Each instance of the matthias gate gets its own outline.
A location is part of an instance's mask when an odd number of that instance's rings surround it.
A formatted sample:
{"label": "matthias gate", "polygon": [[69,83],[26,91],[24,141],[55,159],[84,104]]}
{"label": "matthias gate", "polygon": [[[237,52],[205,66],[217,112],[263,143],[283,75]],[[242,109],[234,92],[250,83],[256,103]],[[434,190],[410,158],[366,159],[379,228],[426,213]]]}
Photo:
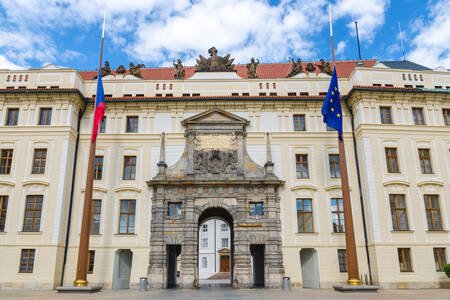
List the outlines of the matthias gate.
{"label": "matthias gate", "polygon": [[[281,248],[280,200],[278,188],[284,183],[274,175],[271,159],[269,135],[267,139],[267,161],[263,167],[256,164],[249,156],[246,149],[246,128],[248,121],[240,117],[219,109],[213,109],[184,120],[186,143],[185,150],[178,162],[168,168],[165,162],[165,136],[162,136],[158,174],[147,184],[153,188],[150,251],[148,279],[151,288],[164,288],[175,286],[182,288],[197,288],[199,284],[198,257],[198,237],[200,224],[209,218],[220,218],[229,224],[231,231],[231,282],[234,288],[247,288],[257,285],[273,288],[281,287],[284,272]],[[177,260],[179,264],[179,278],[177,274]]]}

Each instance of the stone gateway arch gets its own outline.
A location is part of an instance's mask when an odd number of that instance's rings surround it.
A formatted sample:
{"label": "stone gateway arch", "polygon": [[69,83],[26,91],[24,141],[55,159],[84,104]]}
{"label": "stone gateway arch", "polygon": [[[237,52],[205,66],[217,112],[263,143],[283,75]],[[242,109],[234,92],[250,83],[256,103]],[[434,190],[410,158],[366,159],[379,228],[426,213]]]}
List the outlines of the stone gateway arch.
{"label": "stone gateway arch", "polygon": [[153,288],[165,288],[175,286],[181,288],[197,288],[199,284],[198,265],[198,239],[200,223],[208,218],[217,217],[227,222],[231,230],[231,281],[234,288],[247,288],[257,285],[273,288],[281,288],[284,272],[281,247],[280,199],[278,189],[284,183],[274,175],[271,158],[269,137],[267,140],[267,161],[264,166],[257,165],[250,157],[246,149],[246,128],[248,121],[240,117],[216,108],[185,119],[182,123],[185,128],[185,150],[178,162],[168,168],[165,162],[165,139],[163,134],[161,144],[158,174],[147,184],[153,189],[151,227],[150,252],[148,275],[149,286]]}

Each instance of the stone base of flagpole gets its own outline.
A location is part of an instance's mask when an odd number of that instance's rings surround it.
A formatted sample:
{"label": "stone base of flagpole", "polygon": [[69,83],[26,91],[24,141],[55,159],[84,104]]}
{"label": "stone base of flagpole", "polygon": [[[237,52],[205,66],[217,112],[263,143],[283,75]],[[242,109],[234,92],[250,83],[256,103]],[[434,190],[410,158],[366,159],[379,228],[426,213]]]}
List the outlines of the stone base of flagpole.
{"label": "stone base of flagpole", "polygon": [[353,279],[355,280],[349,280],[348,279],[347,284],[341,285],[336,285],[332,287],[337,291],[344,292],[374,292],[376,293],[378,291],[379,287],[374,285],[367,285],[361,284],[361,280],[357,279]]}
{"label": "stone base of flagpole", "polygon": [[99,292],[101,291],[103,287],[101,286],[90,286],[86,285],[88,286],[61,286],[56,288],[57,292],[60,293],[92,293]]}

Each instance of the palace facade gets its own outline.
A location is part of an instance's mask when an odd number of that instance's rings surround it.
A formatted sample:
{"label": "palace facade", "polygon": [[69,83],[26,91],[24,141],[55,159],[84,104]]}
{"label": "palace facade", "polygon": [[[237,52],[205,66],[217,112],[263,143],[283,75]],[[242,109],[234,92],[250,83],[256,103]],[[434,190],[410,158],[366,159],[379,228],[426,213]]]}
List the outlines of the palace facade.
{"label": "palace facade", "polygon": [[[337,133],[324,125],[320,111],[331,79],[326,67],[300,62],[227,66],[214,68],[216,52],[206,61],[200,61],[197,67],[183,67],[180,62],[173,68],[143,68],[102,72],[106,99],[106,112],[97,141],[92,209],[88,281],[92,284],[101,284],[106,288],[125,288],[137,286],[140,277],[147,277],[151,288],[182,287],[197,288],[203,259],[198,257],[202,225],[215,219],[229,226],[229,255],[230,283],[235,287],[280,287],[286,275],[295,287],[329,288],[347,279],[347,272]],[[450,286],[442,267],[449,261],[450,235],[450,71],[443,68],[430,69],[408,61],[390,62],[362,60],[336,62],[344,121],[344,135],[359,267],[362,279],[385,288],[433,288]],[[97,71],[81,71],[48,65],[42,69],[0,70],[0,260],[0,288],[52,289],[62,284],[71,285],[75,276],[93,112]]]}

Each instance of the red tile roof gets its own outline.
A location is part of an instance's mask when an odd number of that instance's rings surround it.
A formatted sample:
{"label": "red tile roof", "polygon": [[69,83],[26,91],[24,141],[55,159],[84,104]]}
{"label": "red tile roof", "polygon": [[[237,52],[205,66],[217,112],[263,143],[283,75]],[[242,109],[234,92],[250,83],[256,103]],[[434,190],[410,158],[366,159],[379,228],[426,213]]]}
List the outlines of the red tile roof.
{"label": "red tile roof", "polygon": [[[264,64],[262,63],[258,65],[257,72],[258,79],[267,79],[286,78],[289,73],[290,73],[292,65],[289,63],[272,63]],[[145,68],[141,69],[142,79],[153,80],[170,80],[174,79],[175,72],[175,68],[171,67],[164,67],[160,68]],[[357,60],[351,60],[349,61],[337,61],[336,64],[337,73],[339,78],[347,78],[355,67],[357,66]],[[241,65],[236,65],[235,68],[237,75],[243,78],[247,78],[247,66],[243,64]],[[97,71],[79,71],[84,80],[92,80],[97,75]],[[195,73],[195,66],[186,66],[185,69],[186,74],[185,78],[188,79]],[[363,60],[365,67],[371,67],[375,64],[376,60]],[[302,62],[304,71],[308,62]],[[319,73],[319,69],[316,66],[316,73]],[[115,75],[115,70],[111,72]],[[127,72],[125,75],[130,73]]]}

